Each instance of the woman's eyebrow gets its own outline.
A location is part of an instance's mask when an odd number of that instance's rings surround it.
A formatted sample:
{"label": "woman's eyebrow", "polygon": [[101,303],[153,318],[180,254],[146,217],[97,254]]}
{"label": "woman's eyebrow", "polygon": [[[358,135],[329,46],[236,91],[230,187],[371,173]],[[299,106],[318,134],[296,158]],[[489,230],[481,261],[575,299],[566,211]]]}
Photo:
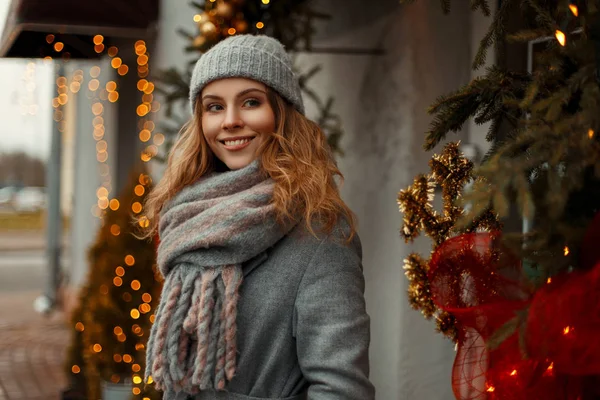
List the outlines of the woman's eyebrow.
{"label": "woman's eyebrow", "polygon": [[[236,97],[241,97],[248,93],[255,91],[262,93],[266,95],[266,91],[256,88],[250,88],[242,91],[237,94]],[[207,94],[202,97],[202,100],[209,99],[213,99],[222,100],[222,97],[215,95],[211,94]]]}

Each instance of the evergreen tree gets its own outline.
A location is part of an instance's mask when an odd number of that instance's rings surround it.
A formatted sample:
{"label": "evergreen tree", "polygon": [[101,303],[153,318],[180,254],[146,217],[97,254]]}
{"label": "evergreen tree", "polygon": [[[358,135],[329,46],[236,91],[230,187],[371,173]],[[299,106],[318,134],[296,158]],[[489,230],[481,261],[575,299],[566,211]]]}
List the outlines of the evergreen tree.
{"label": "evergreen tree", "polygon": [[[444,316],[443,332],[459,343],[452,379],[455,396],[460,399],[498,398],[525,399],[596,399],[600,394],[598,389],[600,349],[595,345],[600,329],[597,294],[600,290],[600,255],[596,249],[600,233],[600,4],[598,0],[579,1],[549,0],[502,0],[473,62],[474,70],[483,65],[488,50],[509,41],[542,43],[542,49],[534,54],[532,71],[510,70],[499,65],[488,68],[485,74],[452,93],[440,96],[428,111],[434,116],[424,147],[429,150],[445,139],[449,132],[457,132],[470,117],[477,123],[492,122],[486,138],[492,145],[480,166],[473,171],[473,184],[454,198],[455,204],[464,206],[450,226],[430,227],[427,221],[431,197],[417,198],[422,177],[416,177],[414,185],[399,193],[399,201],[404,217],[404,238],[411,242],[421,229],[434,239],[434,253],[427,263],[413,255],[405,261],[411,304],[427,316]],[[514,208],[524,224],[520,232],[502,232],[500,243],[496,232],[485,233],[474,231],[483,216],[495,215],[502,221],[511,218]],[[509,13],[519,13],[526,26],[518,32],[507,32]],[[471,0],[471,8],[490,15],[489,0]],[[450,12],[451,0],[442,0],[443,11]],[[449,171],[461,170],[461,164],[455,164]],[[455,184],[442,178],[442,186]]]}
{"label": "evergreen tree", "polygon": [[[65,367],[70,378],[73,392],[86,393],[86,398],[93,399],[100,398],[102,382],[133,382],[133,396],[139,399],[145,398],[160,399],[159,393],[141,387],[145,365],[145,346],[154,317],[153,311],[158,304],[162,284],[155,263],[155,244],[145,239],[139,239],[134,235],[137,229],[132,222],[132,214],[139,216],[143,214],[142,205],[152,185],[149,177],[143,170],[132,173],[128,184],[117,201],[113,201],[105,214],[95,242],[88,253],[90,269],[86,283],[81,291],[79,304],[72,317],[73,337]],[[139,224],[143,225],[145,220],[141,218]]]}

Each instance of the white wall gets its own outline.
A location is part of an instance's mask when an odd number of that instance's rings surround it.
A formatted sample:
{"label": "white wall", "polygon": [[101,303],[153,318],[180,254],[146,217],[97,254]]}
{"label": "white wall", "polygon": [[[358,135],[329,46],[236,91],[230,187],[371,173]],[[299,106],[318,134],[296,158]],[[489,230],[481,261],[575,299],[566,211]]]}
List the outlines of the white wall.
{"label": "white wall", "polygon": [[[431,243],[424,238],[411,246],[405,244],[398,233],[403,221],[396,202],[398,191],[411,184],[415,175],[427,171],[427,163],[434,152],[425,152],[422,147],[431,119],[425,111],[436,97],[460,87],[471,79],[470,63],[473,51],[486,24],[479,15],[471,13],[467,2],[453,2],[451,15],[442,15],[439,2],[420,0],[408,6],[397,6],[397,1],[370,3],[366,16],[363,1],[323,0],[320,5],[334,16],[314,44],[318,47],[384,48],[384,56],[328,55],[304,55],[300,61],[307,67],[314,63],[323,63],[324,69],[311,83],[323,95],[333,94],[336,101],[335,109],[341,116],[347,131],[342,143],[346,156],[338,161],[346,180],[341,194],[359,217],[359,231],[363,244],[367,307],[372,318],[371,375],[377,390],[377,399],[424,399],[431,400],[452,398],[450,375],[454,354],[452,343],[435,332],[433,322],[425,321],[420,313],[410,308],[406,297],[407,282],[402,269],[403,259],[413,250],[427,256]],[[458,135],[450,135],[449,140],[469,140],[469,125]],[[315,110],[308,105],[309,114]],[[470,30],[475,23],[477,30]]]}

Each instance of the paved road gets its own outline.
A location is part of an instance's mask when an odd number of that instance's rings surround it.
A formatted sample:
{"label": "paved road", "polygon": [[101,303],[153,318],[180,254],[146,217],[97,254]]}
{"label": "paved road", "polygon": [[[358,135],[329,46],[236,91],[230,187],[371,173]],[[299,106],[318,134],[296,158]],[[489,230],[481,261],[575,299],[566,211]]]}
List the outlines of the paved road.
{"label": "paved road", "polygon": [[51,400],[58,399],[60,390],[64,388],[63,361],[66,347],[70,337],[69,329],[65,325],[62,315],[42,316],[33,310],[33,301],[44,291],[46,279],[46,270],[45,251],[39,248],[26,251],[0,251],[0,400]]}

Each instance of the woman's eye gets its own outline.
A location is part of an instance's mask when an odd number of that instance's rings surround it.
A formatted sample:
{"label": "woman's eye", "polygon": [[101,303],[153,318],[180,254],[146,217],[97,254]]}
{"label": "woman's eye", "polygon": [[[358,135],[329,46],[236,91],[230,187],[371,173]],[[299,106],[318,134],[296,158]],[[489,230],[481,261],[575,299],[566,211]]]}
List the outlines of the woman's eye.
{"label": "woman's eye", "polygon": [[222,106],[218,104],[214,103],[206,106],[206,111],[214,112],[222,110]]}
{"label": "woman's eye", "polygon": [[260,105],[261,104],[258,100],[254,99],[249,99],[245,101],[243,105],[246,107],[256,107]]}

